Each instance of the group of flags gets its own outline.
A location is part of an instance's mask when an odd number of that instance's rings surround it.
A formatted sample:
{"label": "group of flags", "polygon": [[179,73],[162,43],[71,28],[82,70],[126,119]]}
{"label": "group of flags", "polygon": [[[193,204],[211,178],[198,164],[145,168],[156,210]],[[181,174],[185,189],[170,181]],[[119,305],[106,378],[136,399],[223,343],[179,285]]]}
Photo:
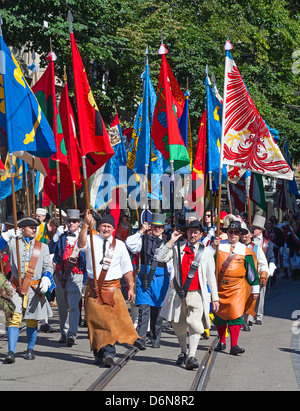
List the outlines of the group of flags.
{"label": "group of flags", "polygon": [[[233,188],[230,193],[233,197],[239,186],[245,186],[245,174],[252,176],[249,192],[256,203],[264,208],[262,181],[262,174],[281,179],[294,181],[290,162],[284,158],[270,130],[255,107],[231,54],[231,43],[226,41],[224,93],[223,99],[206,75],[207,104],[201,118],[194,162],[193,158],[188,105],[190,92],[183,94],[166,58],[168,52],[162,41],[158,52],[162,60],[156,93],[150,78],[148,54],[143,75],[143,97],[137,111],[129,149],[125,148],[124,139],[117,112],[108,132],[95,101],[72,29],[70,35],[77,110],[75,116],[69,98],[66,78],[59,105],[56,100],[55,85],[55,54],[51,51],[47,58],[49,62],[44,73],[31,90],[15,59],[6,45],[1,32],[0,41],[0,129],[7,145],[8,153],[16,155],[15,168],[21,169],[22,158],[30,158],[33,166],[42,163],[40,177],[44,177],[44,205],[51,201],[57,205],[75,193],[86,179],[94,174],[94,182],[91,191],[91,204],[96,210],[109,202],[111,210],[119,215],[120,187],[129,187],[128,180],[140,183],[144,175],[142,183],[148,187],[146,196],[161,199],[161,176],[170,169],[178,173],[191,175],[190,190],[186,195],[187,203],[202,216],[204,210],[205,178],[210,175],[215,190],[227,180]],[[103,181],[106,175],[111,176],[111,181]],[[0,165],[0,170],[5,174],[5,165]],[[241,202],[242,198],[238,193],[237,198]],[[3,187],[1,179],[0,194]],[[291,190],[297,190],[293,184]],[[64,185],[59,189],[61,181]]]}

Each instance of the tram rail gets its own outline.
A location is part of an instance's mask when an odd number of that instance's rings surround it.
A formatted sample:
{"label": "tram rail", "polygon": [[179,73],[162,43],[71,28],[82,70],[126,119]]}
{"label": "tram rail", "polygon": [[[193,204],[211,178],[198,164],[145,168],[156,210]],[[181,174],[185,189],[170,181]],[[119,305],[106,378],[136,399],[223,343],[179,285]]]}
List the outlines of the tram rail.
{"label": "tram rail", "polygon": [[[216,336],[211,344],[208,349],[203,358],[195,376],[191,386],[190,391],[204,391],[213,365],[216,354],[215,348],[219,340]],[[109,383],[121,370],[136,354],[140,350],[135,347],[130,347],[114,364],[113,366],[105,371],[86,391],[102,391]]]}

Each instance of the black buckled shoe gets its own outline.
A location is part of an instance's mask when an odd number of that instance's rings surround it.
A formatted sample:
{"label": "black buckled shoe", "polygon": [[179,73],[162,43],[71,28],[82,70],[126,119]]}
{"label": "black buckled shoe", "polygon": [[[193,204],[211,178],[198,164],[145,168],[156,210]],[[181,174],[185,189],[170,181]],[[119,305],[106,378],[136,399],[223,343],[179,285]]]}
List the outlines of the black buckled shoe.
{"label": "black buckled shoe", "polygon": [[10,364],[15,363],[15,355],[13,351],[9,351],[7,355],[4,360],[5,365],[6,364]]}
{"label": "black buckled shoe", "polygon": [[34,360],[35,358],[35,354],[33,349],[28,349],[25,355],[25,359],[28,360]]}
{"label": "black buckled shoe", "polygon": [[176,360],[176,365],[182,366],[180,365],[185,364],[186,364],[186,360],[187,354],[183,352],[181,352],[178,357],[177,362]]}
{"label": "black buckled shoe", "polygon": [[225,350],[226,348],[226,344],[221,342],[220,342],[216,345],[215,350],[215,351],[220,352]]}
{"label": "black buckled shoe", "polygon": [[242,354],[245,352],[245,349],[240,347],[237,345],[233,346],[235,347],[231,347],[230,352],[231,355],[235,355]]}
{"label": "black buckled shoe", "polygon": [[197,368],[199,368],[199,363],[195,357],[189,357],[186,363],[186,368],[187,370],[191,370]]}

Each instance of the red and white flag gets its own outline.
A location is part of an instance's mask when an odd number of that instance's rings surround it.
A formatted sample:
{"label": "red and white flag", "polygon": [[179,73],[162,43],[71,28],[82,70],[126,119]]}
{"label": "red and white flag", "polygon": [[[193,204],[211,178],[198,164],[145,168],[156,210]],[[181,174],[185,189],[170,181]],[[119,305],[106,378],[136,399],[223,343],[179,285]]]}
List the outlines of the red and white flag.
{"label": "red and white flag", "polygon": [[274,140],[264,121],[255,106],[251,98],[230,52],[225,44],[226,55],[225,64],[225,79],[223,109],[225,113],[224,129],[222,138],[223,150],[223,163],[260,174],[267,175],[273,177],[291,180],[293,179],[293,172],[283,156],[278,146]]}

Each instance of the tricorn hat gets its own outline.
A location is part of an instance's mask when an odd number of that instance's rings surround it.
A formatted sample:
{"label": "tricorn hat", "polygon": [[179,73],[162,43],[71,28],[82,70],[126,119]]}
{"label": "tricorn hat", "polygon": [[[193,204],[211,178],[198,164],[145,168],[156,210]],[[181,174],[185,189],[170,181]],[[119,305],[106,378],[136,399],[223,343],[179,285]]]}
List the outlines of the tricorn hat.
{"label": "tricorn hat", "polygon": [[266,218],[262,216],[258,215],[255,215],[254,220],[253,218],[252,226],[254,227],[258,227],[262,229],[265,229],[265,224]]}
{"label": "tricorn hat", "polygon": [[6,225],[10,225],[14,226],[14,217],[15,216],[12,215],[8,216],[4,224]]}
{"label": "tricorn hat", "polygon": [[67,219],[74,220],[82,221],[81,220],[83,219],[80,216],[80,211],[77,209],[67,209]]}
{"label": "tricorn hat", "polygon": [[32,217],[23,217],[22,219],[18,220],[17,224],[21,229],[21,227],[34,226],[38,226],[42,223],[40,221]]}
{"label": "tricorn hat", "polygon": [[228,230],[233,229],[239,230],[241,233],[241,235],[245,235],[248,234],[248,230],[243,228],[242,229],[241,222],[238,220],[234,220],[232,221],[231,221],[228,227],[222,227],[222,231],[226,233],[227,233]]}

